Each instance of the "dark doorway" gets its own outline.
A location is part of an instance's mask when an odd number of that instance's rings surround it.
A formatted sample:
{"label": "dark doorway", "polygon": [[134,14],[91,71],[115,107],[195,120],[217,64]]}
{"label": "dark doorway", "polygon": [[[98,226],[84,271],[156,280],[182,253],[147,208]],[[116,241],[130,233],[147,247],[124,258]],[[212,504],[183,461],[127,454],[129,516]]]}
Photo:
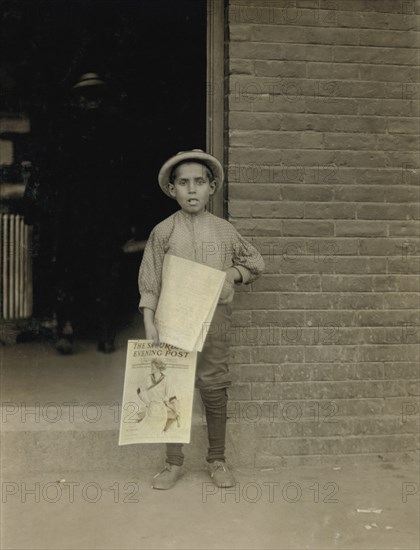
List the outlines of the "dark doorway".
{"label": "dark doorway", "polygon": [[[47,299],[51,292],[51,265],[54,252],[54,231],[51,220],[56,209],[54,198],[65,168],[57,163],[62,145],[61,137],[68,123],[69,92],[83,73],[95,72],[108,84],[108,105],[114,121],[107,131],[107,138],[122,160],[117,194],[123,198],[123,210],[116,204],[127,239],[134,232],[137,239],[146,239],[153,226],[176,210],[178,206],[161,192],[157,184],[157,173],[163,162],[177,151],[195,148],[206,148],[206,0],[4,0],[1,7],[2,27],[0,73],[2,112],[25,113],[31,122],[30,134],[16,140],[15,164],[2,171],[2,178],[17,180],[22,161],[32,162],[31,191],[27,196],[26,214],[37,229],[34,264],[34,302],[36,315],[43,315],[54,307]],[[135,311],[137,299],[136,280],[141,254],[134,254],[125,258],[121,301],[126,310]],[[101,193],[99,184],[94,198],[100,203]],[[67,139],[66,146],[71,157],[72,141]]]}

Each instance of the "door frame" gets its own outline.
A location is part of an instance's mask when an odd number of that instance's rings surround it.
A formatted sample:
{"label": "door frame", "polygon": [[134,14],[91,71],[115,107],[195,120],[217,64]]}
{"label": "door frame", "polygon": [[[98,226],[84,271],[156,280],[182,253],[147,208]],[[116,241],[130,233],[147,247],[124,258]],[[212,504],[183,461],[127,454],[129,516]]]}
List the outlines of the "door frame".
{"label": "door frame", "polygon": [[[225,151],[224,147],[225,127],[224,109],[225,53],[225,0],[207,0],[207,65],[206,88],[206,151],[213,155],[225,166]],[[218,217],[226,218],[227,212],[227,194],[226,181],[221,189],[215,196],[210,198],[209,211]]]}

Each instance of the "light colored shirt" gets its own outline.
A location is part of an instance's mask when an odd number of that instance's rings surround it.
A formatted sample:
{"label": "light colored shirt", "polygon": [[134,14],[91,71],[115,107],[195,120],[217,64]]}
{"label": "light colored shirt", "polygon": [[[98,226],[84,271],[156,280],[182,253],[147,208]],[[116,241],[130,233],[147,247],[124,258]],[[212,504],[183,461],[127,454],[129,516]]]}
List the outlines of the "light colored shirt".
{"label": "light colored shirt", "polygon": [[176,393],[173,388],[171,388],[166,376],[164,375],[159,378],[157,382],[153,379],[151,375],[148,375],[140,386],[141,392],[141,400],[147,404],[153,401],[160,402],[169,402],[170,399],[176,397]]}
{"label": "light colored shirt", "polygon": [[[257,279],[264,270],[264,261],[257,249],[242,237],[231,223],[208,212],[204,211],[198,215],[192,215],[186,212],[179,210],[158,224],[152,231],[147,242],[139,272],[139,288],[141,296],[139,309],[146,307],[155,311],[160,296],[163,260],[166,253],[193,261],[223,271],[231,267],[236,267],[241,274],[243,283],[248,284]],[[228,292],[224,286],[218,304],[231,302],[234,294],[233,285],[228,285]]]}

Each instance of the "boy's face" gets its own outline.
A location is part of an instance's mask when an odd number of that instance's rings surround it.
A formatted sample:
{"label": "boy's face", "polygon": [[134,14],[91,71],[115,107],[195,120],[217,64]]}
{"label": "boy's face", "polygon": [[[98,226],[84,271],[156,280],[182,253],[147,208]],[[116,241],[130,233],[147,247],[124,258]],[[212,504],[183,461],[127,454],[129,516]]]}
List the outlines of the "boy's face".
{"label": "boy's face", "polygon": [[177,167],[173,184],[169,183],[168,188],[171,196],[175,198],[183,210],[191,214],[199,214],[204,210],[208,202],[210,196],[214,194],[216,187],[215,181],[210,181],[208,176],[206,167],[193,161],[184,163]]}

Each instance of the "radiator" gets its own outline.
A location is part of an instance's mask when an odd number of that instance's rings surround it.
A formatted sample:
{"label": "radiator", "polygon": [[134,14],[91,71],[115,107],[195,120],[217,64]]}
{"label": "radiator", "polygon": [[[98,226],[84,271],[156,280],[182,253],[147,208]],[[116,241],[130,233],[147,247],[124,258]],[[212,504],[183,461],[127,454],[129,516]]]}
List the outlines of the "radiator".
{"label": "radiator", "polygon": [[32,228],[26,225],[22,216],[9,214],[0,214],[0,276],[1,280],[0,289],[0,303],[1,311],[0,320],[10,320],[27,318],[32,315],[32,308],[33,298],[31,246]]}

